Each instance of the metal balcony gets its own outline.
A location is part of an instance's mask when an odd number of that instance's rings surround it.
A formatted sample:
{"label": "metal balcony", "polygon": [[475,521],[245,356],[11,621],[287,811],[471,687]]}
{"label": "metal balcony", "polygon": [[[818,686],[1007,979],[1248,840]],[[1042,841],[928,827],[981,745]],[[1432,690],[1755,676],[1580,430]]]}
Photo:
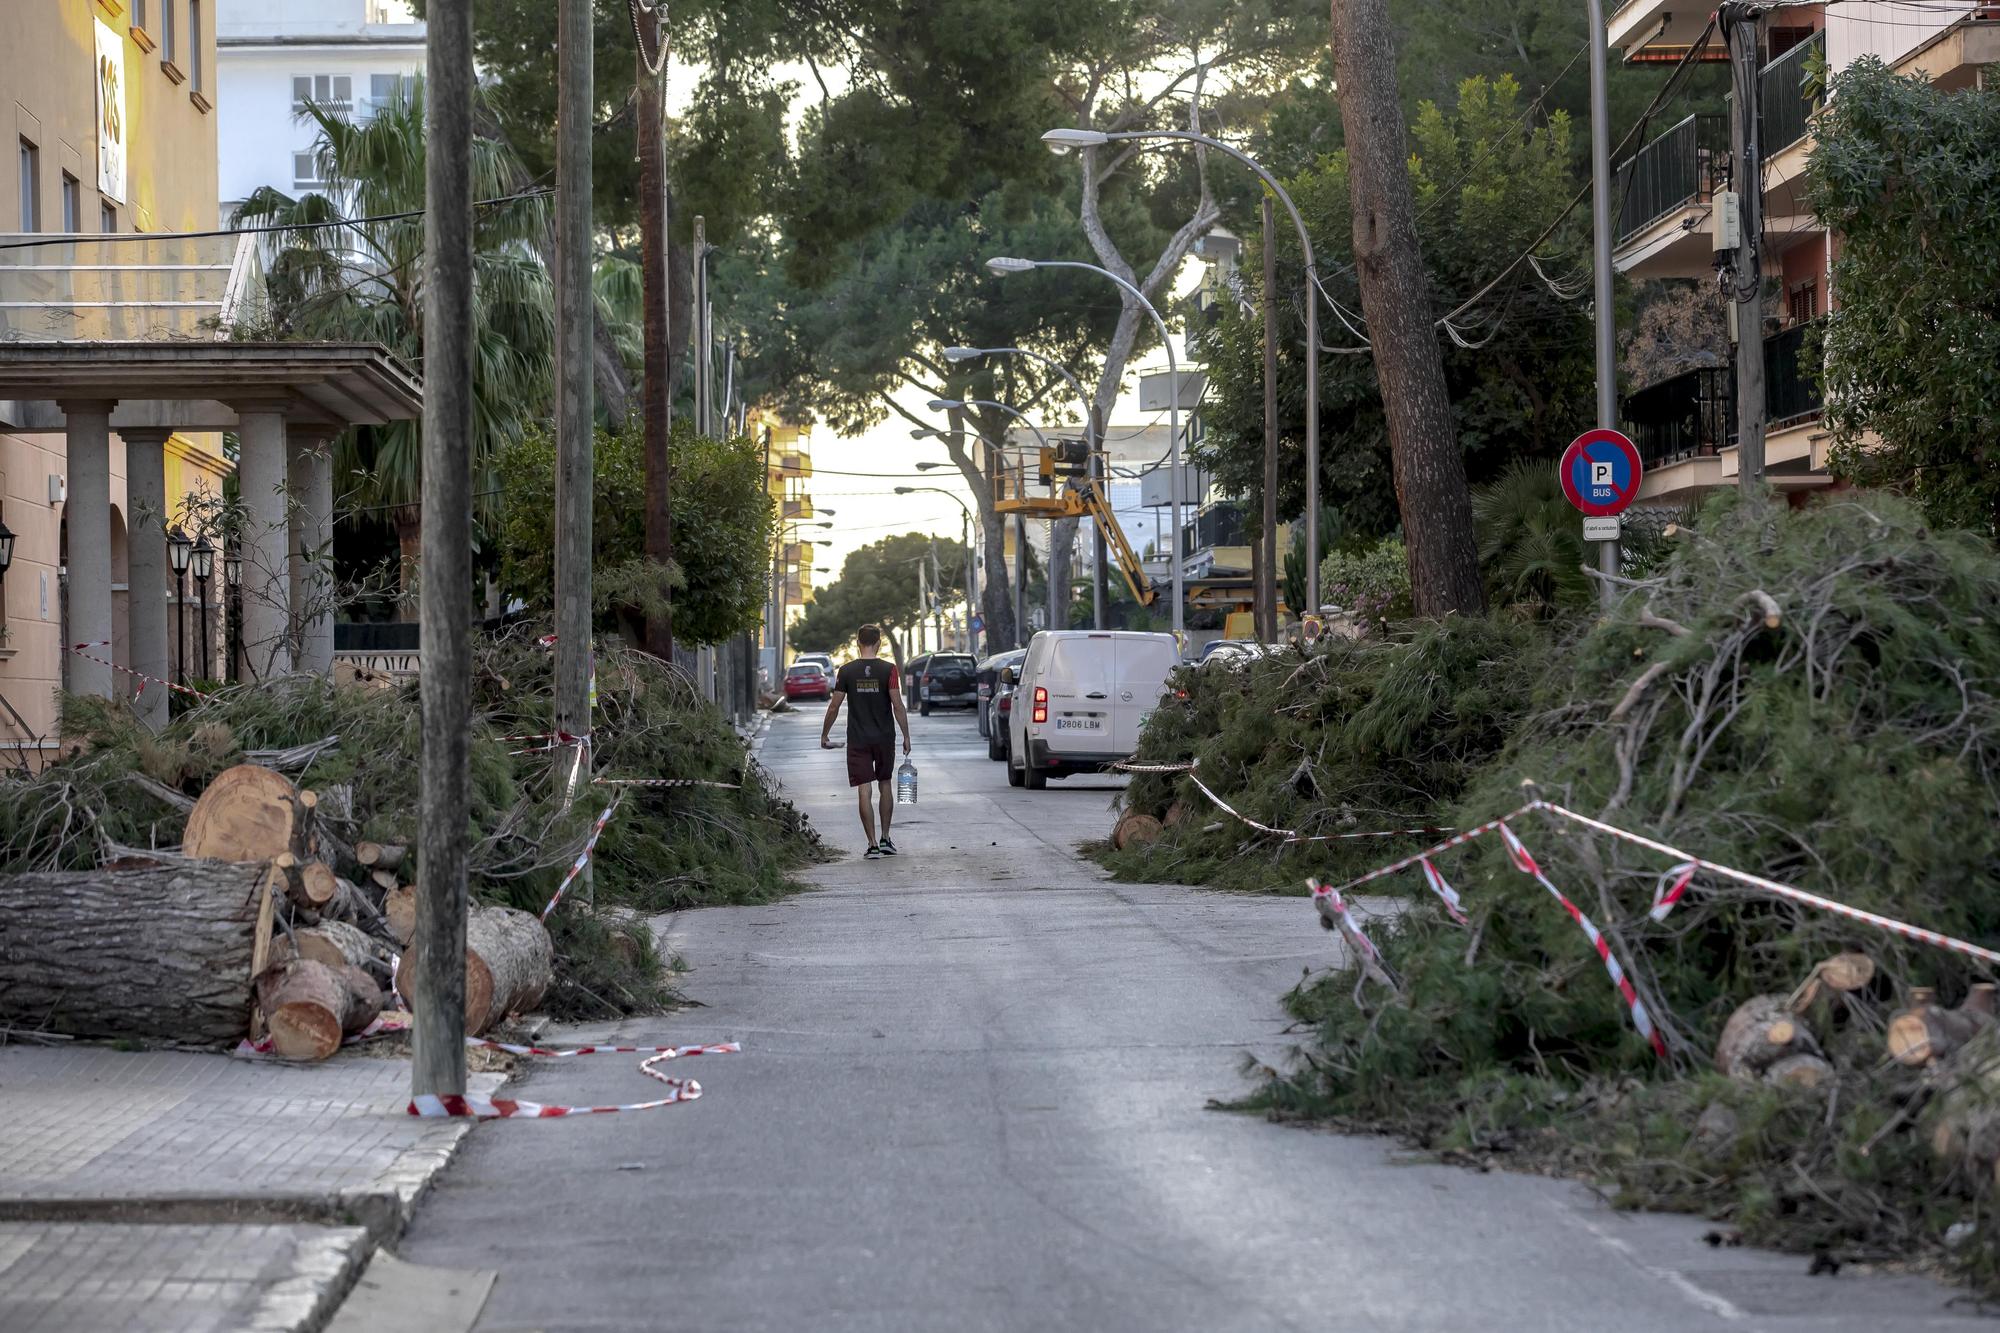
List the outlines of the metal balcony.
{"label": "metal balcony", "polygon": [[1620,167],[1621,205],[1616,236],[1621,243],[1666,217],[1690,205],[1706,202],[1727,173],[1728,135],[1725,118],[1718,115],[1690,115],[1646,145]]}
{"label": "metal balcony", "polygon": [[1807,132],[1818,99],[1809,95],[1806,86],[1807,64],[1825,51],[1825,32],[1820,30],[1807,40],[1791,48],[1767,64],[1759,74],[1761,154],[1767,160],[1803,138]]}

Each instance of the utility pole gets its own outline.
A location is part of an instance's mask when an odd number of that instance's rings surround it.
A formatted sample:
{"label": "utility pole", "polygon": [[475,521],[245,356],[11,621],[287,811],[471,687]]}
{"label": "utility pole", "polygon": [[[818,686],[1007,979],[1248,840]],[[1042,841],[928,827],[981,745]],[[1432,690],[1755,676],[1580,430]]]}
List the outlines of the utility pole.
{"label": "utility pole", "polygon": [[[1265,644],[1277,642],[1277,490],[1278,486],[1276,253],[1275,248],[1275,200],[1267,190],[1262,201],[1264,356],[1264,450],[1259,541],[1254,549],[1257,567],[1255,583],[1256,635]],[[1317,348],[1308,348],[1308,356],[1317,359]],[[1318,292],[1311,292],[1308,301],[1318,300]]]}
{"label": "utility pole", "polygon": [[[637,135],[640,164],[640,242],[642,261],[642,322],[644,367],[641,400],[645,485],[645,533],[647,557],[665,566],[673,560],[671,505],[672,471],[670,450],[672,391],[669,375],[670,268],[663,76],[667,54],[663,2],[644,15],[638,6],[632,12],[639,43],[637,54],[638,119]],[[674,657],[670,593],[667,607],[646,625],[646,651],[666,662]],[[588,601],[578,613],[588,617]]]}
{"label": "utility pole", "polygon": [[920,557],[916,562],[918,591],[918,606],[912,636],[914,644],[915,655],[922,655],[924,648],[925,622],[925,610],[928,604],[925,563]]}
{"label": "utility pole", "polygon": [[934,650],[943,650],[945,646],[943,608],[943,590],[935,536],[931,538],[929,554],[930,560],[933,616]]}
{"label": "utility pole", "polygon": [[[1485,603],[1464,464],[1444,377],[1429,283],[1418,239],[1396,76],[1395,53],[1386,0],[1332,0],[1335,81],[1348,152],[1356,268],[1392,453],[1392,471],[1406,541],[1415,612],[1426,617],[1483,611]],[[1317,515],[1309,512],[1306,558],[1315,567]]]}
{"label": "utility pole", "polygon": [[974,653],[972,621],[978,601],[978,585],[974,552],[970,539],[970,512],[962,510],[961,536],[963,549],[965,589],[965,614],[963,622],[965,652]]}
{"label": "utility pole", "polygon": [[[466,1086],[464,1017],[467,886],[472,585],[471,552],[471,470],[473,419],[473,251],[471,153],[473,95],[472,0],[432,0],[428,10],[424,285],[425,369],[421,473],[422,542],[420,632],[427,685],[421,696],[419,847],[422,867],[412,951],[412,1096],[461,1096]],[[569,2],[588,13],[584,0]]]}
{"label": "utility pole", "polygon": [[1746,494],[1761,494],[1765,486],[1765,448],[1766,396],[1762,308],[1761,239],[1763,223],[1760,127],[1761,107],[1758,46],[1760,6],[1731,0],[1718,10],[1731,61],[1733,100],[1731,119],[1732,191],[1736,199],[1737,239],[1733,257],[1722,271],[1725,292],[1732,304],[1735,340],[1739,487]]}
{"label": "utility pole", "polygon": [[[1607,83],[1607,41],[1602,0],[1587,0],[1590,68],[1589,88],[1592,167],[1593,299],[1597,426],[1615,430],[1618,424],[1611,218],[1612,178]],[[1618,539],[1598,543],[1599,571],[1614,576],[1620,572],[1622,557]],[[1616,600],[1617,585],[1607,579],[1600,582],[1600,595],[1607,608]]]}
{"label": "utility pole", "polygon": [[594,451],[593,374],[595,308],[592,285],[592,208],[593,38],[590,0],[561,0],[558,18],[558,94],[555,286],[557,310],[556,371],[556,544],[554,714],[556,730],[583,738],[590,734],[589,685],[593,647],[591,640]]}
{"label": "utility pole", "polygon": [[693,287],[695,362],[695,400],[696,430],[703,435],[711,434],[711,384],[707,267],[708,247],[705,238],[705,218],[697,215],[693,221]]}
{"label": "utility pole", "polygon": [[1025,519],[1017,515],[1014,520],[1015,544],[1016,549],[1013,576],[1013,612],[1016,646],[1025,647],[1029,637],[1026,621],[1026,571],[1027,533]]}
{"label": "utility pole", "polygon": [[[1102,523],[1093,517],[1092,527],[1093,539],[1093,629],[1100,631],[1106,630],[1107,602],[1107,563],[1108,545]],[[1102,448],[1104,426],[1102,412],[1094,401],[1090,404],[1088,420],[1089,438],[1090,479],[1105,499],[1104,510],[1110,512],[1108,470]]]}

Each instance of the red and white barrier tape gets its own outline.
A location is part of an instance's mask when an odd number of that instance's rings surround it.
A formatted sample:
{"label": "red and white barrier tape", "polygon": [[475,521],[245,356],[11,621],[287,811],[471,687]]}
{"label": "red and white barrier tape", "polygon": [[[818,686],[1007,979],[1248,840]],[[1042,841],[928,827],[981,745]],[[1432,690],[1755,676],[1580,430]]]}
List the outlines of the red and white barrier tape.
{"label": "red and white barrier tape", "polygon": [[1446,911],[1457,924],[1464,926],[1468,924],[1460,897],[1428,858],[1420,860],[1420,866],[1427,884],[1444,903]]}
{"label": "red and white barrier tape", "polygon": [[[641,1073],[667,1085],[670,1090],[666,1097],[637,1103],[580,1106],[558,1105],[474,1095],[421,1095],[413,1097],[407,1108],[409,1115],[426,1118],[554,1118],[651,1110],[698,1099],[703,1093],[697,1081],[669,1076],[655,1067],[672,1059],[706,1054],[739,1053],[740,1043],[725,1043],[683,1047],[637,1048],[655,1051],[638,1065]],[[587,1047],[555,1051],[470,1040],[468,1044],[489,1047],[514,1053],[560,1056],[630,1052],[636,1048]]]}
{"label": "red and white barrier tape", "polygon": [[[409,1030],[411,1022],[407,1014],[397,1011],[380,1015],[361,1031],[343,1038],[342,1046],[351,1046],[378,1036]],[[274,1040],[267,1035],[254,1041],[248,1038],[241,1040],[231,1053],[234,1057],[246,1059],[277,1059]]]}
{"label": "red and white barrier tape", "polygon": [[148,684],[159,684],[170,690],[199,699],[208,699],[212,696],[186,686],[121,665],[87,651],[91,648],[112,646],[112,641],[106,640],[68,645],[68,650],[76,655],[137,679],[141,682],[135,693],[135,699],[141,695]]}
{"label": "red and white barrier tape", "polygon": [[1499,829],[1511,860],[1517,869],[1533,878],[1561,904],[1594,948],[1612,981],[1629,1009],[1634,1027],[1651,1045],[1659,1058],[1667,1058],[1666,1045],[1645,1006],[1605,938],[1589,917],[1549,881],[1537,863],[1509,826],[1502,822]]}
{"label": "red and white barrier tape", "polygon": [[1197,760],[1179,764],[1141,765],[1122,763],[1113,766],[1128,772],[1163,773],[1185,773],[1199,790],[1220,810],[1255,830],[1283,838],[1288,843],[1301,843],[1434,834],[1452,831],[1448,828],[1426,827],[1331,834],[1303,835],[1296,831],[1267,825],[1243,815],[1200,780],[1195,771],[1200,766]]}
{"label": "red and white barrier tape", "polygon": [[1323,901],[1338,921],[1341,931],[1361,954],[1371,961],[1380,961],[1380,953],[1354,920],[1345,900],[1338,889],[1310,879],[1307,882],[1316,906]]}
{"label": "red and white barrier tape", "polygon": [[623,792],[615,794],[595,822],[586,842],[559,886],[539,916],[546,921],[558,905],[571,884],[586,866],[603,830],[622,800]]}
{"label": "red and white barrier tape", "polygon": [[1194,770],[1194,766],[1190,766],[1187,776],[1204,795],[1221,810],[1248,826],[1261,832],[1282,837],[1296,838],[1297,834],[1295,830],[1277,828],[1263,824],[1242,814],[1224,801],[1202,782]]}
{"label": "red and white barrier tape", "polygon": [[682,1056],[708,1054],[741,1053],[741,1043],[728,1042],[689,1046],[585,1046],[570,1048],[550,1048],[504,1043],[486,1039],[468,1037],[465,1042],[469,1048],[490,1049],[516,1055],[549,1058],[565,1058],[609,1054],[636,1054]]}
{"label": "red and white barrier tape", "polygon": [[1409,836],[1434,835],[1453,831],[1450,826],[1423,826],[1398,829],[1311,835],[1292,835],[1284,840],[1288,843],[1302,843]]}
{"label": "red and white barrier tape", "polygon": [[1359,876],[1339,886],[1343,893],[1364,884],[1389,876],[1425,861],[1441,852],[1463,845],[1500,827],[1502,823],[1538,808],[1540,803],[1534,801],[1503,816],[1459,833],[1422,851],[1410,855]]}
{"label": "red and white barrier tape", "polygon": [[593,785],[624,787],[670,788],[683,787],[701,787],[734,790],[739,789],[739,784],[705,780],[677,778],[671,779],[628,779],[600,777],[593,779]]}
{"label": "red and white barrier tape", "polygon": [[[1657,922],[1663,922],[1674,907],[1685,894],[1692,881],[1697,868],[1693,862],[1685,862],[1670,868],[1661,875],[1655,889],[1654,903],[1649,912],[1651,919]],[[1669,885],[1669,877],[1673,877],[1673,882]]]}
{"label": "red and white barrier tape", "polygon": [[1143,764],[1131,762],[1119,762],[1111,766],[1117,770],[1133,773],[1174,773],[1190,771],[1196,766],[1194,762],[1189,762],[1162,764]]}

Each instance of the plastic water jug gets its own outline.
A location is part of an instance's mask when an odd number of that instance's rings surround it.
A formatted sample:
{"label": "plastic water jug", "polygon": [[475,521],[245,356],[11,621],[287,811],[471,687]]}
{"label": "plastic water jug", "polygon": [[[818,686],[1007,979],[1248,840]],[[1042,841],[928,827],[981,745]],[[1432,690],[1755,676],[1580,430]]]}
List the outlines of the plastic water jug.
{"label": "plastic water jug", "polygon": [[907,757],[898,769],[896,777],[896,804],[901,805],[913,805],[917,803],[918,795],[918,772],[913,762]]}

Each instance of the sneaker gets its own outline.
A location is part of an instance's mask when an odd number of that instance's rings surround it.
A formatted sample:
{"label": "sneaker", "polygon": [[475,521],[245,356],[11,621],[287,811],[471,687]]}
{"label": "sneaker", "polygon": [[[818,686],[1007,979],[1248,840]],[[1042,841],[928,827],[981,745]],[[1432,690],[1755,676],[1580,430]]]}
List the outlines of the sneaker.
{"label": "sneaker", "polygon": [[898,854],[898,850],[891,839],[885,835],[880,839],[877,849],[880,856],[893,856]]}
{"label": "sneaker", "polygon": [[871,860],[880,860],[884,854],[880,847],[872,844],[864,853],[864,859]]}

